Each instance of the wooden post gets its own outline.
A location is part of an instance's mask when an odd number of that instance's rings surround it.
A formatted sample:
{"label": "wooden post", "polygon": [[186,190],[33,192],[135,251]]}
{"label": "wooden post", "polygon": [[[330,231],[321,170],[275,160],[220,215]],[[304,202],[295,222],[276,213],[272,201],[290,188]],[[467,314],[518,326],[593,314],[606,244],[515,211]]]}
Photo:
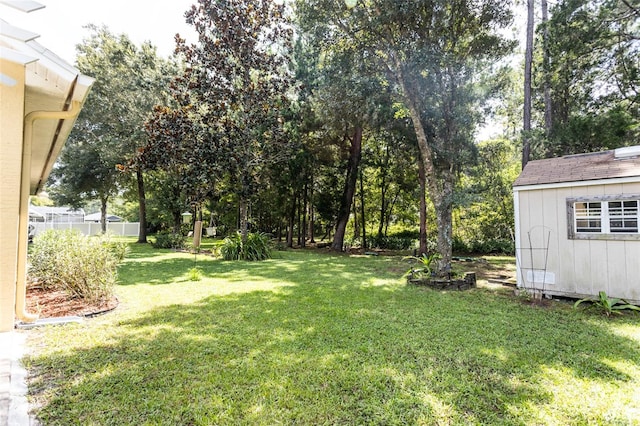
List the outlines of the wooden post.
{"label": "wooden post", "polygon": [[195,221],[194,226],[193,242],[193,246],[196,251],[199,250],[201,241],[202,231],[202,222],[202,220]]}

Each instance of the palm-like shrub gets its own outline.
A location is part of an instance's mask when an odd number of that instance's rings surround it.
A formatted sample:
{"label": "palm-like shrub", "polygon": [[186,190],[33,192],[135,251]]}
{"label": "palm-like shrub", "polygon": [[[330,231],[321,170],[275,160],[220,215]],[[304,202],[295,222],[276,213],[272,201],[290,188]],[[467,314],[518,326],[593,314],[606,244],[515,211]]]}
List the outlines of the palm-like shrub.
{"label": "palm-like shrub", "polygon": [[261,233],[249,233],[245,241],[243,242],[240,232],[225,238],[220,249],[222,256],[224,260],[243,260],[254,261],[265,260],[271,258],[271,246],[269,237],[265,234]]}

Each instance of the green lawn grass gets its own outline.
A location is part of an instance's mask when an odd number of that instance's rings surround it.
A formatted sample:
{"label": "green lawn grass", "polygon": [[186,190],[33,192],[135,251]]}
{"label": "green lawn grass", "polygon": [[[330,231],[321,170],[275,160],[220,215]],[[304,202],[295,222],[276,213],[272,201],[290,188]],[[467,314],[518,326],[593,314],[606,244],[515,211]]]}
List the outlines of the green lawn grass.
{"label": "green lawn grass", "polygon": [[[215,424],[383,424],[636,424],[640,415],[640,315],[627,315],[611,319],[561,303],[545,308],[527,305],[504,293],[481,288],[465,292],[440,292],[406,285],[402,275],[408,267],[399,258],[351,256],[303,251],[276,252],[273,260],[257,263],[220,261],[207,256],[152,249],[148,246],[135,245],[120,270],[119,309],[109,314],[78,324],[29,331],[33,354],[26,359],[31,397],[39,406],[38,415],[44,425],[103,424],[155,424],[178,425]],[[193,263],[202,271],[200,281],[188,281]]]}

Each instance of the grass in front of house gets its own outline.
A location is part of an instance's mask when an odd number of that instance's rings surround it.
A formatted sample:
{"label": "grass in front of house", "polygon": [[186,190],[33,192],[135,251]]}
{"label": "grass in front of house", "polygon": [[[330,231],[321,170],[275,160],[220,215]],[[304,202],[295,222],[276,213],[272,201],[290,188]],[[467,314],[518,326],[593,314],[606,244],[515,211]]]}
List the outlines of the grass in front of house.
{"label": "grass in front of house", "polygon": [[[632,424],[640,415],[640,316],[626,315],[612,320],[559,303],[549,308],[532,307],[502,293],[483,289],[446,293],[406,285],[401,275],[409,268],[399,258],[338,255],[299,250],[274,253],[276,258],[263,262],[225,262],[206,256],[152,249],[148,246],[132,245],[132,251],[120,270],[120,306],[114,313],[81,324],[30,331],[34,354],[27,359],[31,396],[40,404],[39,415],[44,424],[462,424]],[[194,263],[203,273],[200,281],[187,280]]]}

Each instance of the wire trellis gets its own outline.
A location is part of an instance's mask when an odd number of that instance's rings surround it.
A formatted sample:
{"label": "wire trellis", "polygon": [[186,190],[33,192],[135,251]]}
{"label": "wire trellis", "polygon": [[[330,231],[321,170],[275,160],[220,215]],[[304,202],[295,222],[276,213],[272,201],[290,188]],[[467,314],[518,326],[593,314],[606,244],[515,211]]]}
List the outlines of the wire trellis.
{"label": "wire trellis", "polygon": [[[541,293],[544,294],[546,289],[548,261],[549,257],[549,249],[552,231],[550,228],[542,226],[536,226],[527,231],[527,236],[526,240],[527,246],[516,247],[516,256],[524,289],[529,290],[527,284],[529,281],[531,285],[530,290],[536,290],[536,271],[542,271],[542,284]],[[526,267],[523,262],[527,252],[530,263],[530,267]],[[541,237],[539,240],[534,237],[539,227]],[[543,252],[542,257],[534,255],[538,251]],[[531,279],[529,280],[525,271],[530,271],[531,275]],[[540,262],[540,265],[535,264]]]}

